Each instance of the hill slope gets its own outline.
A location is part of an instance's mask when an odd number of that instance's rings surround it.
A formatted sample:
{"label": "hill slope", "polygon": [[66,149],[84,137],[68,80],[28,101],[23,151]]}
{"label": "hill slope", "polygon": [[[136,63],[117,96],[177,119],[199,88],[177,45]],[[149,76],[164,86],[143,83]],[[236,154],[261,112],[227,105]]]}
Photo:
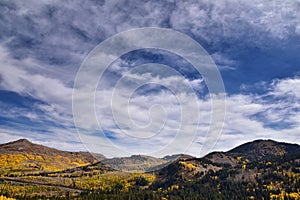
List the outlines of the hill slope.
{"label": "hill slope", "polygon": [[[267,140],[257,140],[239,146],[227,152],[213,152],[202,158],[195,158],[183,160],[179,160],[164,168],[156,172],[157,180],[152,186],[152,190],[156,190],[162,187],[162,190],[172,190],[172,188],[178,188],[179,191],[183,190],[187,191],[196,199],[300,199],[300,146],[296,144],[291,144]],[[179,192],[171,191],[168,195],[181,195]]]}
{"label": "hill slope", "polygon": [[161,165],[167,162],[163,159],[151,157],[152,156],[138,155],[133,155],[129,157],[116,158],[108,159],[101,161],[104,163],[115,169],[122,171],[133,172],[142,172],[149,171],[152,167],[156,166]]}
{"label": "hill slope", "polygon": [[228,153],[235,155],[242,155],[248,158],[249,159],[262,159],[277,156],[282,156],[288,154],[299,154],[300,152],[300,146],[297,144],[292,144],[280,142],[278,142],[271,140],[254,140],[256,141],[246,143],[239,146],[229,151]]}
{"label": "hill slope", "polygon": [[75,167],[87,165],[96,162],[95,158],[91,154],[87,152],[71,152],[63,151],[52,148],[47,147],[37,144],[32,143],[25,139],[21,139],[16,141],[0,145],[0,174],[9,174],[34,172],[47,171],[57,171]]}

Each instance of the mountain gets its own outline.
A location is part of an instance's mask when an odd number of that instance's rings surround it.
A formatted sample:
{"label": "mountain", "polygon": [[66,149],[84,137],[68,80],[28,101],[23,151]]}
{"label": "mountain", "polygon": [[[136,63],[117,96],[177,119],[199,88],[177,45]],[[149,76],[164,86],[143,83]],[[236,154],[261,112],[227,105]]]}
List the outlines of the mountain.
{"label": "mountain", "polygon": [[182,157],[191,157],[191,156],[182,154],[167,156],[163,158],[155,158],[150,156],[140,155],[133,155],[129,157],[115,158],[108,159],[101,154],[97,154],[96,158],[101,160],[101,163],[97,161],[93,155],[87,152],[73,152],[63,151],[30,142],[26,139],[19,139],[19,140],[0,145],[0,158],[2,158],[2,163],[0,160],[0,171],[12,174],[19,173],[26,173],[47,171],[61,171],[72,168],[75,168],[80,171],[80,166],[88,166],[92,167],[94,163],[98,163],[98,165],[106,165],[100,167],[115,169],[115,170],[131,172],[141,172],[152,171],[164,167],[170,162],[172,162],[176,159]]}
{"label": "mountain", "polygon": [[[95,158],[90,153],[86,152],[71,152],[59,150],[41,145],[32,143],[26,139],[19,139],[19,140],[11,142],[4,144],[0,144],[0,154],[15,153],[23,153],[36,154],[54,156],[61,156],[71,158],[69,159],[79,158],[86,162],[94,162]],[[103,156],[102,157],[102,159],[105,159],[105,156],[98,154],[97,157]]]}
{"label": "mountain", "polygon": [[288,155],[296,155],[300,154],[300,145],[296,144],[291,144],[282,142],[278,142],[271,140],[257,140],[245,143],[234,148],[226,152],[214,152],[210,153],[201,159],[207,162],[221,165],[225,166],[229,166],[233,167],[242,162],[248,162],[257,160],[261,160],[270,159],[274,157],[278,157]]}
{"label": "mountain", "polygon": [[19,173],[27,173],[39,171],[57,171],[75,167],[87,165],[98,161],[88,152],[73,152],[63,151],[43,146],[44,145],[35,144],[25,139],[21,139],[16,141],[0,145],[0,173],[8,173],[12,174]]}
{"label": "mountain", "polygon": [[[181,160],[177,160],[164,168],[156,171],[157,181],[152,185],[153,189],[164,188],[171,188],[175,185],[182,188],[195,187],[189,184],[191,183],[195,183],[209,187],[214,187],[219,184],[240,184],[243,182],[254,184],[262,184],[261,187],[265,189],[266,185],[277,183],[277,185],[274,190],[285,187],[298,188],[300,185],[300,145],[278,142],[270,140],[257,140],[243,144],[227,152],[213,152],[201,158],[193,158]],[[288,183],[293,179],[294,183]]]}
{"label": "mountain", "polygon": [[162,158],[157,158],[149,156],[143,155],[133,155],[129,157],[114,158],[110,159],[105,159],[101,161],[101,162],[106,164],[112,168],[117,170],[129,172],[148,172],[155,171],[168,165],[176,160],[194,158],[194,157],[189,155],[183,154],[177,154],[175,155],[169,155]]}
{"label": "mountain", "polygon": [[280,142],[278,142],[271,140],[254,140],[256,141],[246,143],[239,146],[229,151],[228,153],[234,155],[239,155],[247,157],[249,159],[260,159],[272,157],[277,156],[282,156],[288,154],[300,154],[300,146],[297,144],[292,144]]}
{"label": "mountain", "polygon": [[296,144],[291,144],[267,140],[257,140],[243,144],[226,152],[213,152],[203,157],[199,158],[183,154],[166,156],[162,158],[157,158],[141,155],[134,155],[129,157],[105,159],[101,161],[91,163],[85,152],[66,152],[31,143],[27,140],[22,140],[0,145],[0,195],[16,197],[18,199],[31,198],[35,199],[56,198],[67,199],[71,197],[77,199],[205,199],[271,199],[300,199],[300,146]]}
{"label": "mountain", "polygon": [[113,168],[121,171],[134,172],[141,172],[152,171],[153,167],[162,165],[168,162],[166,160],[149,156],[141,155],[133,155],[129,157],[115,158],[103,160],[102,162]]}

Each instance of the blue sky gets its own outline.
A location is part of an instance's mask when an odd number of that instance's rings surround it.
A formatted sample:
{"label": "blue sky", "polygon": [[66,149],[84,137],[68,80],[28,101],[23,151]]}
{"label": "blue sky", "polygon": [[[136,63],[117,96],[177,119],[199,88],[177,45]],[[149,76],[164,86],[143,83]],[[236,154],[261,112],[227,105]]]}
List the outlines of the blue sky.
{"label": "blue sky", "polygon": [[[94,143],[82,145],[73,121],[72,104],[73,86],[77,72],[85,58],[94,47],[104,40],[118,33],[135,28],[152,27],[168,28],[186,34],[202,45],[217,65],[224,83],[226,94],[226,116],[222,133],[212,150],[227,150],[241,143],[260,138],[267,138],[287,142],[300,143],[300,55],[300,4],[299,0],[210,1],[206,0],[182,1],[167,0],[163,1],[124,1],[120,0],[104,1],[71,1],[65,4],[58,1],[1,1],[0,6],[0,135],[2,143],[25,137],[35,142],[65,150],[96,150],[108,156],[128,155],[127,151],[114,152],[109,142],[98,135],[99,129],[98,124],[90,124],[89,116],[86,116],[86,127],[77,127],[81,133],[86,135]],[[130,77],[141,80],[158,80],[176,86],[179,91],[183,83],[191,85],[196,92],[201,115],[197,134],[187,153],[199,156],[211,115],[211,103],[205,82],[189,63],[181,57],[165,51],[152,49],[144,49],[128,53],[115,61],[105,73],[96,95],[96,113],[109,139],[119,145],[126,146],[131,153],[137,153],[151,147],[155,149],[167,144],[180,125],[180,118],[177,101],[173,94],[165,88],[154,85],[147,85],[137,90],[132,97],[132,121],[143,126],[148,123],[150,118],[159,124],[165,115],[171,118],[165,129],[165,135],[155,138],[156,145],[146,143],[141,145],[123,138],[113,121],[108,105],[111,91],[117,81],[135,66],[152,62],[171,66],[185,77],[167,76],[160,74],[143,74],[129,73]],[[149,116],[149,110],[153,104],[161,105],[166,113],[155,112],[153,116]],[[182,99],[186,101],[188,106],[190,97],[187,93],[183,93]],[[170,152],[180,153],[175,146]],[[132,130],[132,134],[139,134]]]}

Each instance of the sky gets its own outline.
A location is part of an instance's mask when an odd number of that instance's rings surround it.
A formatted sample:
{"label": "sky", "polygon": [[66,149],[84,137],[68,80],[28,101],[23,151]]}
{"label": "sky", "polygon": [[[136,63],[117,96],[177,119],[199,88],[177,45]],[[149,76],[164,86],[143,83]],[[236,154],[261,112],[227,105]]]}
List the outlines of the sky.
{"label": "sky", "polygon": [[[300,144],[300,0],[294,0],[226,0],[222,1],[200,0],[182,1],[164,0],[152,0],[69,1],[65,3],[53,0],[40,1],[30,0],[26,1],[2,0],[0,4],[0,132],[1,144],[21,138],[27,138],[33,142],[64,150],[75,151],[93,151],[110,157],[134,154],[144,154],[163,156],[167,154],[184,153],[201,156],[211,151],[226,151],[240,144],[257,139],[269,139]],[[98,80],[94,94],[93,108],[96,116],[92,116],[84,109],[88,102],[82,102],[74,114],[74,92],[78,91],[76,87],[76,78],[96,46],[119,33],[145,27],[165,28],[185,35],[197,42],[214,62],[217,70],[221,76],[226,96],[225,105],[225,116],[220,134],[212,124],[212,116],[222,116],[222,110],[212,110],[213,101],[219,102],[219,97],[211,92],[204,76],[200,73],[181,55],[162,49],[148,48],[131,51],[115,58]],[[77,125],[74,116],[79,116],[82,121]],[[95,76],[90,72],[85,80]],[[181,48],[191,50],[187,44]],[[117,96],[111,97],[115,89]],[[167,37],[162,44],[167,43]],[[173,143],[175,137],[178,141]]]}

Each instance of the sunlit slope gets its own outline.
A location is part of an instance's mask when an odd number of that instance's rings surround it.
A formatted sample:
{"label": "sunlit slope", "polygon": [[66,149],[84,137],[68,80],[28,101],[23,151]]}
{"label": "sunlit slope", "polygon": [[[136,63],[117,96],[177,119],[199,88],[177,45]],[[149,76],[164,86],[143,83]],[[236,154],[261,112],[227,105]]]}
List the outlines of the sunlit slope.
{"label": "sunlit slope", "polygon": [[2,175],[15,174],[15,175],[24,173],[46,171],[57,171],[75,167],[87,165],[96,162],[95,158],[90,154],[86,152],[72,152],[62,151],[55,149],[32,143],[25,139],[21,139],[16,141],[5,144],[0,145],[0,172]]}

